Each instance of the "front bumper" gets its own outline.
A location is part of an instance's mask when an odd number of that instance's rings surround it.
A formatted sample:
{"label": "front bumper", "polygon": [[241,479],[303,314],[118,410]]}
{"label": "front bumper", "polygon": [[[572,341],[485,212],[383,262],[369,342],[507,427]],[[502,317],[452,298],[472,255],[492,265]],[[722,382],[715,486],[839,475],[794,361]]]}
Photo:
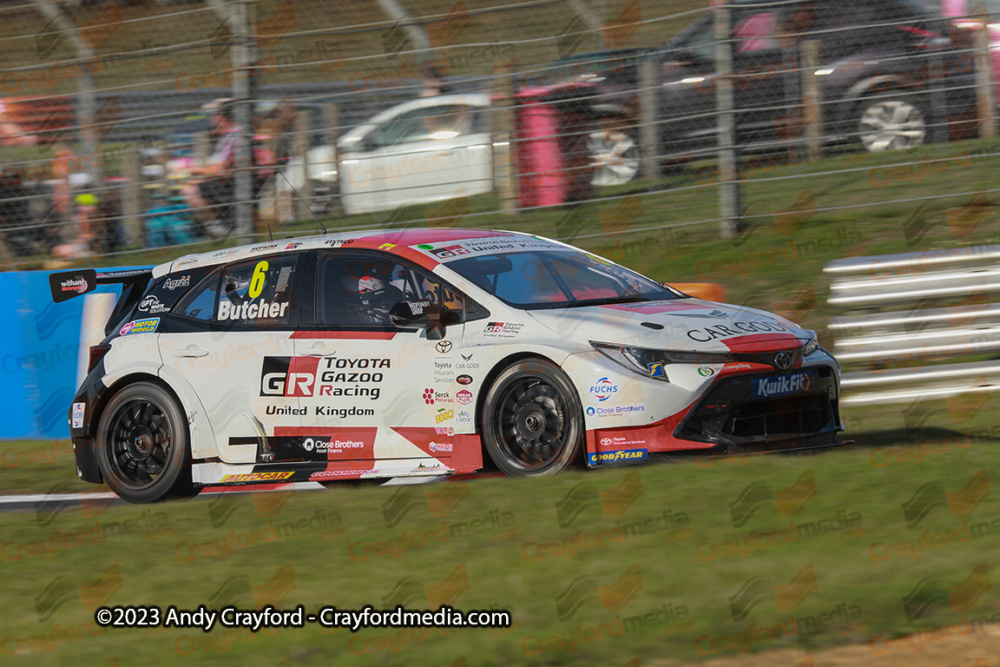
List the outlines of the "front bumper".
{"label": "front bumper", "polygon": [[[758,364],[749,372],[726,373],[718,377],[685,407],[671,415],[643,425],[634,424],[617,426],[604,422],[587,431],[588,465],[615,464],[646,460],[654,455],[690,451],[714,452],[754,451],[761,449],[791,450],[824,447],[836,444],[837,434],[843,430],[839,412],[839,375],[830,357],[818,363],[784,372]],[[777,383],[783,378],[806,373],[811,378],[808,387],[798,391],[761,397],[760,380]]]}
{"label": "front bumper", "polygon": [[788,374],[764,373],[739,375],[726,377],[715,383],[692,407],[673,433],[676,439],[719,445],[750,445],[781,440],[819,439],[826,435],[833,436],[840,430],[838,385],[834,368],[822,365],[800,371],[814,374],[808,391],[772,398],[753,398],[753,382]]}

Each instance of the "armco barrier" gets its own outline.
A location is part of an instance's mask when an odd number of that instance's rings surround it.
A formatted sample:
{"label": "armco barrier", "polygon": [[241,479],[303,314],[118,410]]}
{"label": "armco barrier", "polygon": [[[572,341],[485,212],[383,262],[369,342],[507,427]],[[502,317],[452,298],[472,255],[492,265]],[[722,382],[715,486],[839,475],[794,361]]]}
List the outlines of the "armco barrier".
{"label": "armco barrier", "polygon": [[53,303],[50,293],[47,272],[0,272],[0,303],[6,304],[2,334],[4,344],[0,356],[0,404],[3,408],[0,424],[0,439],[69,438],[67,416],[70,404],[83,375],[89,354],[86,347],[103,338],[103,325],[121,289],[121,285],[100,285],[95,292],[58,304]]}
{"label": "armco barrier", "polygon": [[937,398],[945,399],[982,394],[1000,389],[1000,362],[995,358],[1000,350],[1000,303],[993,302],[1000,285],[1000,271],[996,267],[1000,245],[946,249],[893,255],[838,259],[827,264],[823,271],[832,277],[829,304],[853,311],[851,315],[834,318],[829,327],[836,336],[835,355],[845,367],[842,384],[845,394],[842,405],[887,404]]}

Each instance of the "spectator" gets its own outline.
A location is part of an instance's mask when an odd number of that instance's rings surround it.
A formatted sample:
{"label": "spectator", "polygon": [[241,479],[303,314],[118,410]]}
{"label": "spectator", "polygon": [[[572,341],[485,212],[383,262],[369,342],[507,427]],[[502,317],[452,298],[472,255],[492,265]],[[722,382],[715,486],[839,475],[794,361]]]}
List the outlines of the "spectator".
{"label": "spectator", "polygon": [[2,99],[0,99],[0,145],[23,146],[32,146],[36,145],[37,141],[36,137],[17,123],[12,121],[8,116],[7,109]]}
{"label": "spectator", "polygon": [[95,237],[93,219],[97,212],[99,201],[98,197],[90,192],[85,192],[75,196],[75,213],[74,217],[76,233],[76,238],[71,241],[55,246],[52,251],[53,256],[58,259],[68,260],[94,256]]}
{"label": "spectator", "polygon": [[71,176],[78,163],[75,154],[65,143],[60,141],[54,145],[54,153],[52,161],[53,193],[52,210],[59,217],[67,217],[71,214],[70,181]]}
{"label": "spectator", "polygon": [[200,219],[208,236],[217,237],[227,234],[230,230],[228,210],[234,199],[234,170],[240,129],[234,121],[234,109],[227,98],[212,102],[208,109],[212,125],[211,134],[217,138],[214,152],[206,165],[192,169],[191,173],[195,178],[185,185],[182,192],[186,201]]}
{"label": "spectator", "polygon": [[118,190],[111,190],[104,195],[89,219],[90,231],[92,238],[92,251],[99,255],[114,252],[121,247],[120,239],[121,223],[123,216],[122,204]]}
{"label": "spectator", "polygon": [[148,245],[155,247],[191,243],[196,240],[192,233],[191,212],[185,204],[183,197],[168,197],[163,193],[158,192],[150,196],[155,206],[146,213],[146,225]]}
{"label": "spectator", "polygon": [[[192,176],[201,177],[188,183],[182,191],[185,199],[201,220],[203,228],[209,236],[218,237],[230,233],[233,224],[231,206],[235,199],[235,174],[237,166],[236,154],[241,131],[234,118],[235,109],[229,98],[222,98],[206,106],[209,112],[212,125],[211,134],[217,139],[214,152],[204,167],[192,169]],[[275,161],[273,150],[254,136],[251,142],[251,157],[253,168],[252,196],[256,196],[263,183],[274,173]]]}

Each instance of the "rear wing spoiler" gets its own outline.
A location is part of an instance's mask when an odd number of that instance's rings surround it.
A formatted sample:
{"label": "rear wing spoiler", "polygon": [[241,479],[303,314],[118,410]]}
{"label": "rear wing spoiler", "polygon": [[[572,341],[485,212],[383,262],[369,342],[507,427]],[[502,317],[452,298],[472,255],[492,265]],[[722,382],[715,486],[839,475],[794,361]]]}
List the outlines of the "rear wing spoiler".
{"label": "rear wing spoiler", "polygon": [[50,290],[54,302],[58,303],[95,290],[98,284],[126,284],[127,287],[136,284],[144,287],[152,277],[152,269],[137,269],[97,273],[95,269],[81,269],[73,271],[53,273],[49,275]]}
{"label": "rear wing spoiler", "polygon": [[99,284],[123,284],[122,292],[108,321],[105,325],[105,335],[109,335],[116,325],[135,305],[141,297],[153,274],[151,269],[134,269],[99,273],[92,269],[83,269],[72,271],[49,274],[50,290],[54,302],[59,303],[95,290]]}

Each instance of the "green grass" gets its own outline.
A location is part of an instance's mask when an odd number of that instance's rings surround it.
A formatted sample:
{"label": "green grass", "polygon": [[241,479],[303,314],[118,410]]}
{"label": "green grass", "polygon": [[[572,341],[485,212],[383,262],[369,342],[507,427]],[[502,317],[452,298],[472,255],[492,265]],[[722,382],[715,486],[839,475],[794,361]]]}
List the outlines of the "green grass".
{"label": "green grass", "polygon": [[2,494],[42,494],[46,493],[91,492],[96,486],[79,481],[74,473],[74,455],[70,440],[46,441],[28,440],[30,441],[8,441],[0,442],[0,469],[2,477]]}
{"label": "green grass", "polygon": [[[961,426],[945,423],[908,434],[887,415],[877,415],[877,427],[865,424],[866,443],[816,455],[684,460],[627,469],[568,473],[546,480],[488,479],[412,488],[400,502],[409,509],[398,524],[387,529],[383,511],[395,491],[391,488],[342,488],[316,493],[287,493],[261,498],[198,499],[145,507],[109,507],[92,500],[73,510],[0,514],[6,593],[0,616],[8,664],[102,664],[114,658],[130,663],[279,665],[320,665],[345,662],[387,665],[438,664],[624,664],[629,658],[705,660],[715,638],[716,657],[738,653],[724,637],[752,631],[752,651],[792,647],[810,650],[904,634],[997,613],[1000,605],[989,590],[966,611],[957,612],[938,601],[919,619],[907,622],[902,600],[924,577],[938,575],[947,586],[958,586],[980,563],[996,569],[1000,534],[965,539],[965,526],[995,519],[998,503],[992,494],[965,517],[935,506],[915,528],[907,528],[901,507],[923,484],[937,482],[954,494],[982,470],[994,476],[1000,462],[997,437],[965,441],[959,432],[970,424],[990,425],[984,414]],[[405,577],[413,577],[411,609],[448,600],[459,609],[511,609],[516,627],[508,631],[454,629],[445,634],[366,629],[355,633],[310,628],[261,632],[113,629],[97,634],[91,609],[97,604],[221,607],[234,596],[242,609],[272,603],[283,609],[382,607]],[[740,622],[732,620],[730,599],[750,577],[761,575],[778,587],[809,565],[817,586],[794,608],[778,609],[776,600],[763,600]],[[817,493],[798,509],[767,503],[735,529],[729,507],[749,484],[765,481],[777,495],[812,475]],[[641,584],[625,604],[607,590],[586,600],[570,618],[560,621],[556,599],[579,577],[595,578],[583,588],[612,585],[637,565]],[[556,506],[581,483],[592,484],[598,493],[573,522],[560,526]],[[961,540],[928,549],[918,557],[885,554],[886,547],[958,530]],[[810,619],[840,606],[855,616],[850,623],[835,620],[808,634]],[[855,533],[812,531],[802,525],[847,516]],[[55,578],[66,599],[44,620],[46,588]],[[399,553],[379,555],[374,551],[429,531],[435,534]],[[790,621],[803,632],[771,640],[758,629]],[[578,535],[585,546],[570,557],[555,554],[562,544]],[[30,553],[60,535],[62,548],[46,555]],[[47,469],[63,480],[72,472],[68,461]],[[748,540],[757,547],[742,556],[730,551]],[[668,517],[642,531],[618,529]],[[51,645],[32,644],[39,636],[63,638]],[[488,525],[490,517],[501,517],[505,534]],[[663,610],[643,625],[630,619]],[[566,644],[574,631],[584,638],[575,648]],[[25,654],[11,656],[20,638]]]}

